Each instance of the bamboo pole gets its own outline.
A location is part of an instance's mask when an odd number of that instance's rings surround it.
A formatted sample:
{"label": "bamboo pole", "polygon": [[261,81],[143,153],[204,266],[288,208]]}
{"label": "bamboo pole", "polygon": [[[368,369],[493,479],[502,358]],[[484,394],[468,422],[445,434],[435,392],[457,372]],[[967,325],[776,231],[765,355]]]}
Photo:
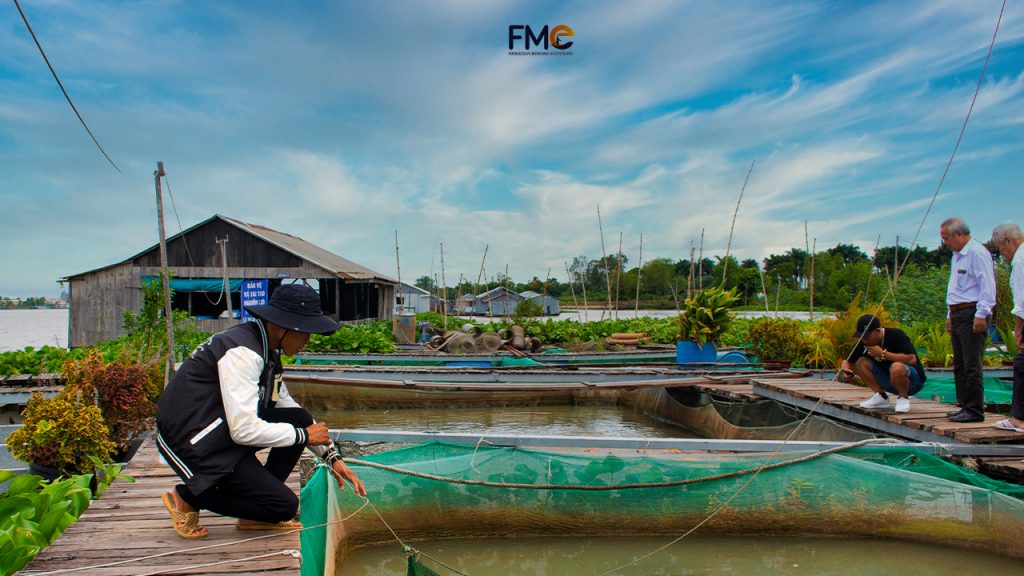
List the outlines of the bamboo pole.
{"label": "bamboo pole", "polygon": [[636,287],[635,310],[635,317],[639,317],[639,306],[640,284],[642,269],[642,257],[643,237],[641,232],[640,237],[640,241],[638,265],[637,283]]}
{"label": "bamboo pole", "polygon": [[877,261],[877,253],[880,242],[880,233],[876,239],[876,243],[871,262],[869,266],[869,271],[865,290],[864,301],[866,305],[870,300],[870,286],[876,259]]}
{"label": "bamboo pole", "polygon": [[487,253],[489,248],[489,244],[485,244],[485,250],[481,262],[480,270],[474,287],[475,291],[473,298],[473,307],[475,313],[475,308],[477,304],[477,298],[480,293],[479,288],[481,280],[484,276],[484,266],[486,258]]}
{"label": "bamboo pole", "polygon": [[778,319],[779,305],[780,296],[781,288],[781,284],[780,277],[778,276],[776,277],[777,285],[777,293],[775,307],[775,312],[774,317]]}
{"label": "bamboo pole", "polygon": [[447,310],[447,289],[445,271],[444,253],[443,242],[441,242],[440,246],[442,289],[443,325],[443,329],[447,332],[448,313]]}
{"label": "bamboo pole", "polygon": [[504,304],[503,315],[506,319],[510,316],[509,312],[508,299],[509,287],[508,289],[509,279],[508,268],[508,264],[506,263],[504,279],[504,289],[503,296]]}
{"label": "bamboo pole", "polygon": [[764,275],[763,271],[759,265],[758,270],[762,285],[762,291],[764,295],[764,298],[766,310],[766,316],[770,313],[769,303],[767,299],[767,294],[766,285],[764,279]]}
{"label": "bamboo pole", "polygon": [[814,300],[815,278],[814,269],[815,271],[816,249],[816,238],[812,242],[811,257],[810,291],[810,304],[809,318],[813,323],[814,317]]}
{"label": "bamboo pole", "polygon": [[620,297],[621,276],[622,270],[622,252],[623,234],[620,230],[620,237],[618,249],[616,256],[617,267],[616,282],[615,309],[615,318],[617,321],[619,317]]}
{"label": "bamboo pole", "polygon": [[575,309],[576,307],[577,314],[582,323],[582,318],[579,307],[574,288],[574,282],[567,264],[567,262],[563,262],[565,269],[567,273],[567,277],[569,284],[571,292],[573,299]]}
{"label": "bamboo pole", "polygon": [[[606,275],[607,302],[609,316],[611,313],[612,308],[611,299],[611,289],[610,274],[608,266],[608,262],[603,235],[603,227],[599,205],[597,205],[597,211],[599,222],[599,228],[602,251],[602,257]],[[604,311],[602,311],[601,317],[603,320]]]}
{"label": "bamboo pole", "polygon": [[584,322],[589,321],[589,308],[587,295],[585,281],[586,283],[586,276],[585,272],[589,264],[584,260],[584,272],[580,273],[580,279],[583,296],[584,304],[583,312]]}
{"label": "bamboo pole", "polygon": [[705,230],[706,229],[702,228],[700,243],[699,253],[698,276],[699,290],[702,291],[703,289],[703,245]]}
{"label": "bamboo pole", "polygon": [[542,306],[541,304],[542,313],[542,317],[547,315],[546,312],[546,306],[547,290],[548,282],[550,278],[551,270],[550,265],[548,268],[546,277],[543,285]]}
{"label": "bamboo pole", "polygon": [[729,258],[734,229],[741,201],[750,176],[754,167],[756,159],[751,162],[751,164],[743,184],[737,201],[732,220],[725,257],[723,261],[723,267],[722,288],[726,289],[726,283],[728,267],[728,258]]}

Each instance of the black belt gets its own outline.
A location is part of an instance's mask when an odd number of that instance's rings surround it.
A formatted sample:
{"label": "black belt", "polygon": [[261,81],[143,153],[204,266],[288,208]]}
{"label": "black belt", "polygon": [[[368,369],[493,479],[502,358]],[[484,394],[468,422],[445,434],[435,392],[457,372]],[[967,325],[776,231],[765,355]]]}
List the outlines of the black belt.
{"label": "black belt", "polygon": [[977,302],[965,302],[963,303],[953,304],[949,306],[949,311],[954,312],[977,306]]}

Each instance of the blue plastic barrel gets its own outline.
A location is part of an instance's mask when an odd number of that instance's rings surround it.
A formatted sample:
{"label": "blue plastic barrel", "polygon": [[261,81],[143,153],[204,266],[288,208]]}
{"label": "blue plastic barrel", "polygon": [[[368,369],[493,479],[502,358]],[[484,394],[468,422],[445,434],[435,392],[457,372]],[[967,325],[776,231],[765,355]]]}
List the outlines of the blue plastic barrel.
{"label": "blue plastic barrel", "polygon": [[697,343],[688,341],[677,341],[676,360],[677,364],[698,363],[713,363],[717,361],[717,353],[714,344],[708,343],[698,347]]}
{"label": "blue plastic barrel", "polygon": [[720,351],[717,355],[717,362],[722,363],[731,363],[744,364],[749,363],[749,359],[744,352],[734,350],[730,350],[728,351]]}

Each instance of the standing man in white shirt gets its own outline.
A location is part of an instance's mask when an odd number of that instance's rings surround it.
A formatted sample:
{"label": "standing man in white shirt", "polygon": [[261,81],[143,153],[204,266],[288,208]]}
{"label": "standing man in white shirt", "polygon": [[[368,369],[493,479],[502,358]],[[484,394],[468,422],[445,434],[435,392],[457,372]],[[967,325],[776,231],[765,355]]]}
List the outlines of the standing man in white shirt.
{"label": "standing man in white shirt", "polygon": [[1024,234],[1018,224],[1009,223],[997,226],[992,233],[992,241],[998,249],[1002,257],[1012,263],[1012,270],[1010,280],[1013,307],[1012,312],[1015,322],[1013,336],[1018,352],[1013,361],[1013,389],[1010,418],[997,422],[994,427],[1024,433],[1024,250],[1019,249],[1024,242]]}
{"label": "standing man in white shirt", "polygon": [[953,217],[946,220],[940,225],[940,235],[943,243],[953,251],[950,279],[947,288],[947,300],[948,312],[946,326],[952,342],[956,396],[960,410],[948,413],[949,420],[955,422],[980,422],[984,420],[983,356],[987,333],[991,320],[991,311],[995,304],[995,277],[992,257],[987,248],[970,236],[970,229],[962,219]]}

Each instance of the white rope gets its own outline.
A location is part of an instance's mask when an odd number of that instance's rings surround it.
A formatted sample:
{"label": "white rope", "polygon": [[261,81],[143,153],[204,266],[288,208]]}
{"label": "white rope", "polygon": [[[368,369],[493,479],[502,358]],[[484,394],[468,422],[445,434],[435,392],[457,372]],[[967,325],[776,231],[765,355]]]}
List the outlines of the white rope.
{"label": "white rope", "polygon": [[196,569],[234,563],[238,563],[252,561],[282,555],[286,555],[291,556],[296,559],[301,559],[301,551],[293,549],[287,549],[276,552],[243,558],[227,560],[209,563],[185,566],[145,573],[138,576],[153,576],[183,571],[190,571]]}

